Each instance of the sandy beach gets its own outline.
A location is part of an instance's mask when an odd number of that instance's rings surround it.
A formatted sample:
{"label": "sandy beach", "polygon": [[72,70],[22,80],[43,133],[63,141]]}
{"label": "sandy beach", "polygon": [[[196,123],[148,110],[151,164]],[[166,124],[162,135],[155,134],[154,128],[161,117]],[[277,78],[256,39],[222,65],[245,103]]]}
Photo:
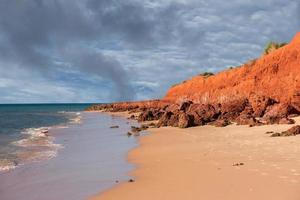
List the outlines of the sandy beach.
{"label": "sandy beach", "polygon": [[[129,174],[135,179],[133,183],[127,182],[121,183],[115,187],[91,198],[93,200],[137,199],[142,200],[153,199],[160,200],[173,199],[232,200],[262,199],[283,200],[300,200],[300,136],[282,137],[271,137],[265,132],[270,131],[278,132],[284,131],[294,125],[269,125],[252,127],[232,125],[226,127],[219,128],[211,126],[204,126],[182,129],[169,127],[149,129],[151,134],[139,138],[139,147],[131,151],[128,156],[129,162],[136,164],[137,168]],[[296,124],[300,124],[300,119],[296,118]]]}

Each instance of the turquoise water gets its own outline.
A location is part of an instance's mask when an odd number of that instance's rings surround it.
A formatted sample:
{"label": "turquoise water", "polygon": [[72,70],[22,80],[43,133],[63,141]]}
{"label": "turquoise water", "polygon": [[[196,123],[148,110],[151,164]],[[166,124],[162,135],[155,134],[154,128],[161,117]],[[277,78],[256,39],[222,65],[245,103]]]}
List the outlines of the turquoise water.
{"label": "turquoise water", "polygon": [[[0,172],[14,167],[25,160],[35,159],[39,157],[48,156],[52,157],[55,151],[53,150],[59,147],[53,143],[53,137],[48,137],[46,134],[49,129],[54,126],[65,126],[69,123],[78,123],[80,119],[80,112],[82,111],[91,104],[0,104]],[[40,154],[47,151],[48,155]]]}

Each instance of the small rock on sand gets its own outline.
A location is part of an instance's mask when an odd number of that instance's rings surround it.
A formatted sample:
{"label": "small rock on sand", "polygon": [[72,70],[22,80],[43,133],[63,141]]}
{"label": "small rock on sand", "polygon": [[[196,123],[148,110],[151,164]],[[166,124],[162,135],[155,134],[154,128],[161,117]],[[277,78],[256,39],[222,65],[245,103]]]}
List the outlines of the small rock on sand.
{"label": "small rock on sand", "polygon": [[233,166],[243,166],[245,164],[241,162],[242,163],[234,163]]}
{"label": "small rock on sand", "polygon": [[275,132],[272,131],[268,131],[264,134],[271,134]]}

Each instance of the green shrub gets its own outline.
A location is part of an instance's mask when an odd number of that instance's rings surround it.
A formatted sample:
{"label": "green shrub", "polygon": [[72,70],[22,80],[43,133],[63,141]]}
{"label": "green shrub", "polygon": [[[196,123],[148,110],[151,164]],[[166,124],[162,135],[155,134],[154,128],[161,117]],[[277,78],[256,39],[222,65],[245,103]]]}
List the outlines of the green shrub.
{"label": "green shrub", "polygon": [[266,55],[273,51],[282,47],[286,45],[288,43],[279,43],[271,41],[272,42],[269,42],[266,46],[264,50],[264,54]]}
{"label": "green shrub", "polygon": [[202,76],[206,77],[213,76],[215,74],[211,72],[205,72],[200,74],[198,75],[200,76]]}

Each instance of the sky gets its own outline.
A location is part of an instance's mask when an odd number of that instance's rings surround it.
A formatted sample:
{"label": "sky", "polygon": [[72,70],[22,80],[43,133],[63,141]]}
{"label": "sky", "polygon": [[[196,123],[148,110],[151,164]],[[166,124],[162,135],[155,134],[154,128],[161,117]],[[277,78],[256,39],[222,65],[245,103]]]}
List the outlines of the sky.
{"label": "sky", "polygon": [[0,5],[0,103],[18,103],[103,102],[138,100],[163,97],[170,86],[203,72],[217,72],[233,66],[237,66],[249,60],[260,56],[266,43],[272,41],[288,42],[292,39],[296,32],[300,31],[300,3],[296,0],[156,0],[14,0],[1,0]]}

